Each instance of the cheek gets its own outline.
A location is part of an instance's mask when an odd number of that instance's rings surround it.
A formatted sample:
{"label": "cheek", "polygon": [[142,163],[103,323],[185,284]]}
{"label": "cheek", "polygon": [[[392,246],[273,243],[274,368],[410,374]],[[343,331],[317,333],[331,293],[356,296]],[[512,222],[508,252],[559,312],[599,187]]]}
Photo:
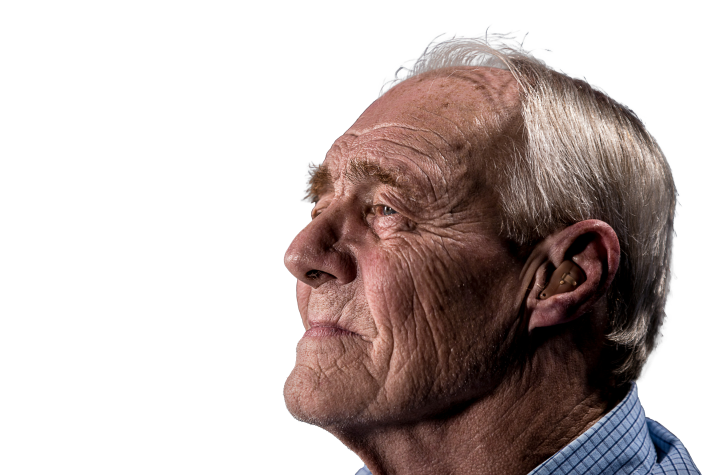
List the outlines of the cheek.
{"label": "cheek", "polygon": [[380,331],[385,328],[390,329],[403,324],[413,312],[413,306],[414,286],[406,256],[399,254],[388,255],[383,253],[375,253],[361,257],[361,261],[365,294],[372,317]]}
{"label": "cheek", "polygon": [[303,324],[306,329],[307,327],[308,306],[312,288],[308,285],[300,281],[297,281],[296,293],[297,299],[298,307]]}
{"label": "cheek", "polygon": [[[426,250],[411,246],[406,248],[393,249],[389,251],[360,256],[361,260],[365,295],[370,313],[378,333],[378,337],[374,344],[374,358],[378,359],[379,355],[388,361],[391,372],[397,372],[417,360],[432,360],[436,351],[436,334],[440,332],[436,327],[441,305],[438,298],[438,282],[432,276],[433,265],[432,253],[428,254]],[[426,260],[420,256],[430,256]]]}

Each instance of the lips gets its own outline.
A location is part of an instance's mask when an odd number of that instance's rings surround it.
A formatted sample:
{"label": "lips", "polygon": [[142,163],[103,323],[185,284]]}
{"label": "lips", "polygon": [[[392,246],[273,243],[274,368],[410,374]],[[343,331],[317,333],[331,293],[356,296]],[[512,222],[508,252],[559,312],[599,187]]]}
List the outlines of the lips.
{"label": "lips", "polygon": [[357,334],[343,327],[331,322],[318,322],[308,321],[309,328],[304,335],[306,337],[327,337],[350,336],[357,336]]}

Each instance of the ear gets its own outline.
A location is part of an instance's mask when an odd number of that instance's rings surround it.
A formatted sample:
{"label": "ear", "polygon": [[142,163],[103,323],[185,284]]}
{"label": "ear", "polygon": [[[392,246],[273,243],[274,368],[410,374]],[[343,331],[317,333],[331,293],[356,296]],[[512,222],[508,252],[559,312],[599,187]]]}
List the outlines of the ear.
{"label": "ear", "polygon": [[[608,290],[617,270],[620,258],[620,246],[616,233],[607,223],[597,220],[586,220],[567,227],[551,235],[535,248],[522,271],[522,275],[532,276],[533,282],[528,286],[525,298],[526,309],[529,316],[529,332],[535,328],[551,326],[571,321],[590,311],[594,305]],[[569,276],[564,280],[562,276],[570,271],[575,277],[576,285],[571,285]],[[562,275],[554,275],[555,269],[562,269]],[[559,286],[560,279],[566,283]],[[545,296],[541,295],[546,288]]]}

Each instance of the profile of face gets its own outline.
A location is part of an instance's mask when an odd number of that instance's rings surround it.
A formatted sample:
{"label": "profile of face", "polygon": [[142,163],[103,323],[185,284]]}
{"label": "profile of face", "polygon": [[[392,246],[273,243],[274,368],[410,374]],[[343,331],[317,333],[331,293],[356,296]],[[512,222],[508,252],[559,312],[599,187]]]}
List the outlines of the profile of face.
{"label": "profile of face", "polygon": [[517,85],[509,73],[498,69],[465,67],[417,76],[397,85],[370,106],[347,132],[336,141],[311,180],[315,204],[311,221],[293,241],[284,258],[288,269],[297,279],[297,302],[306,332],[297,347],[297,361],[284,389],[288,409],[297,418],[337,432],[382,424],[403,423],[451,410],[456,404],[486,395],[501,380],[523,327],[519,315],[521,285],[518,276],[522,266],[508,242],[500,236],[500,215],[496,193],[487,171],[519,129]]}

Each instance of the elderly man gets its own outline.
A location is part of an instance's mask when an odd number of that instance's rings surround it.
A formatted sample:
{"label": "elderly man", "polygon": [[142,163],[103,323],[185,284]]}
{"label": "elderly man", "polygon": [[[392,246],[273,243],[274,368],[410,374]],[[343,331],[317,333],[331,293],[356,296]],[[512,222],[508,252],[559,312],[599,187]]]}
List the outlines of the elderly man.
{"label": "elderly man", "polygon": [[308,195],[315,203],[310,224],[296,237],[285,255],[286,266],[297,279],[298,306],[306,331],[298,345],[296,366],[285,384],[286,406],[297,419],[325,428],[360,456],[366,465],[359,474],[402,474],[699,473],[681,442],[661,425],[644,417],[634,382],[653,347],[662,321],[670,271],[675,189],[669,166],[653,138],[630,110],[583,82],[556,72],[518,50],[493,48],[478,40],[450,40],[427,50],[407,77],[376,100],[331,148],[322,164],[313,170]]}

